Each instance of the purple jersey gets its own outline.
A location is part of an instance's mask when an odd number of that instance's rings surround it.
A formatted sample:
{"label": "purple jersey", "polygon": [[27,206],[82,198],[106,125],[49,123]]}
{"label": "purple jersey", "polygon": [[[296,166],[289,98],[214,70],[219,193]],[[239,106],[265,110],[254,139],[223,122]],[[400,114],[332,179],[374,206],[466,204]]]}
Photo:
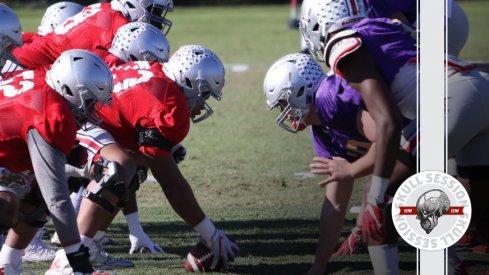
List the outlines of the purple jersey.
{"label": "purple jersey", "polygon": [[357,117],[359,112],[366,109],[359,93],[346,84],[348,83],[333,75],[324,79],[317,91],[315,99],[316,112],[324,126],[311,126],[311,133],[314,150],[318,156],[327,157],[331,157],[335,156],[342,157],[350,161],[354,161],[364,155],[368,150],[370,143],[357,129]]}
{"label": "purple jersey", "polygon": [[414,24],[416,20],[417,12],[417,4],[415,0],[364,0],[365,5],[368,11],[368,16],[371,18],[390,18],[392,14],[397,13],[402,13],[406,18],[410,24]]}
{"label": "purple jersey", "polygon": [[358,32],[363,44],[367,47],[374,60],[377,67],[383,76],[388,85],[390,86],[399,69],[404,66],[407,62],[416,58],[416,40],[403,28],[402,23],[391,21],[393,20],[378,18],[376,19],[366,18],[353,25],[351,28]]}

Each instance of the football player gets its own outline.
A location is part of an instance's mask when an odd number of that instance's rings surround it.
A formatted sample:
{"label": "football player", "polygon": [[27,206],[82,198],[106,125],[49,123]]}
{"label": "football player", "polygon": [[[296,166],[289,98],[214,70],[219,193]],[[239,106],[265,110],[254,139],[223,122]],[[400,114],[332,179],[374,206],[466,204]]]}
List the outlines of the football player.
{"label": "football player", "polygon": [[91,50],[101,47],[105,49],[109,49],[116,32],[119,27],[130,22],[142,22],[149,23],[153,25],[167,33],[171,26],[171,21],[165,18],[166,12],[173,10],[173,4],[172,0],[113,0],[109,3],[98,3],[86,7],[79,13],[60,25],[49,35],[37,38],[33,42],[13,51],[14,58],[14,62],[24,68],[34,68],[51,64],[59,55],[62,52],[69,49],[84,49]]}
{"label": "football player", "polygon": [[[357,11],[350,14],[342,13],[353,7],[341,0],[339,6],[331,7],[331,0],[318,2],[317,11],[324,5],[328,7],[321,11],[336,15],[327,18],[318,25],[321,30],[320,38],[323,42],[323,51],[324,59],[334,72],[345,79],[349,84],[360,92],[373,118],[384,123],[382,128],[390,129],[387,134],[379,129],[378,136],[386,137],[383,144],[377,148],[375,173],[377,177],[369,192],[370,204],[366,207],[372,211],[364,212],[364,230],[369,230],[369,236],[375,236],[379,228],[373,221],[382,217],[382,198],[389,181],[386,177],[393,166],[389,161],[394,155],[392,148],[393,140],[398,140],[397,119],[399,112],[409,118],[414,117],[416,108],[416,89],[415,42],[399,23],[390,20],[366,18],[366,8],[358,1],[351,1]],[[489,86],[488,81],[489,76],[475,69],[473,64],[466,63],[452,55],[447,55],[448,76],[447,81],[447,156],[455,156],[460,176],[471,178],[477,186],[477,194],[472,193],[475,202],[474,215],[487,215],[487,201],[477,196],[485,191],[487,184],[480,184],[488,178],[485,167],[489,164],[489,160],[484,153],[489,140],[487,132],[487,124],[483,119],[473,123],[474,118],[484,114],[485,110],[479,103],[487,100]],[[482,228],[487,227],[488,222],[480,217]],[[342,47],[348,45],[349,51]]]}
{"label": "football player", "polygon": [[[98,49],[93,52],[98,55],[111,67],[134,61],[154,61],[162,63],[168,62],[170,47],[165,35],[155,27],[147,23],[139,22],[131,22],[119,28],[109,50]],[[164,252],[162,248],[155,244],[144,231],[140,223],[136,200],[134,193],[133,193],[124,207],[123,212],[129,227],[131,247],[128,253],[132,254],[141,251],[148,251],[152,253],[157,253]],[[89,160],[93,159],[93,154],[100,154],[101,147],[93,148],[93,143],[87,144],[85,139],[86,133],[80,133],[78,137],[80,144],[88,149]],[[68,165],[67,168],[74,177],[81,177],[94,178],[83,169],[78,169]],[[80,206],[83,189],[71,195],[77,213]],[[108,222],[98,230],[95,236],[96,241],[106,239],[105,232],[110,223]],[[179,151],[176,146],[173,151],[173,157],[184,158],[185,151],[184,145],[178,145]],[[112,161],[122,164],[126,163],[124,159],[118,159],[117,155],[113,155],[108,158]],[[57,237],[54,235],[52,241],[57,242]],[[104,135],[101,133],[95,133],[95,135]],[[128,157],[125,154],[120,156]],[[104,152],[103,156],[108,153]],[[80,188],[84,189],[85,185]],[[89,163],[93,164],[90,160]]]}
{"label": "football player", "polygon": [[[335,75],[325,76],[320,65],[314,61],[311,56],[303,54],[290,54],[279,59],[269,68],[264,81],[264,91],[267,101],[268,109],[280,108],[281,112],[275,123],[290,132],[297,132],[304,129],[310,125],[313,144],[316,154],[315,163],[311,165],[311,171],[316,174],[324,174],[330,177],[320,183],[321,186],[327,186],[320,222],[320,237],[315,260],[308,274],[323,274],[335,247],[343,227],[343,221],[355,178],[371,174],[374,163],[372,144],[375,140],[375,125],[362,100],[360,94]],[[399,151],[399,160],[396,165],[398,169],[393,181],[400,184],[402,180],[413,174],[415,169],[413,151],[407,148],[414,148],[415,138],[415,132],[406,130],[403,134],[410,146],[402,146]],[[381,245],[389,246],[396,242],[396,237],[389,235],[390,239]],[[393,260],[389,269],[392,273],[398,270],[397,261]],[[411,122],[406,121],[406,129],[410,129]],[[354,248],[348,247],[349,253]],[[324,161],[328,165],[321,165]]]}
{"label": "football player", "polygon": [[66,1],[58,2],[51,5],[47,8],[42,18],[37,32],[23,32],[22,35],[25,44],[31,43],[32,41],[40,36],[44,36],[48,34],[53,32],[56,27],[60,25],[70,17],[75,15],[83,10],[83,6],[74,2]]}
{"label": "football player", "polygon": [[0,124],[0,132],[2,136],[0,144],[2,174],[0,188],[2,213],[10,213],[2,216],[1,225],[2,231],[8,230],[7,238],[0,252],[0,274],[22,274],[22,250],[27,246],[39,227],[45,225],[47,212],[51,217],[55,228],[59,235],[63,251],[72,267],[72,272],[92,273],[93,269],[88,259],[88,250],[81,244],[75,214],[69,199],[64,167],[66,156],[74,145],[77,129],[87,121],[100,122],[96,115],[95,106],[110,103],[113,86],[113,80],[109,69],[102,60],[93,54],[82,50],[72,50],[62,53],[49,70],[40,69],[32,71],[24,71],[9,79],[3,81],[0,85],[0,99],[3,103],[0,112],[4,114]]}
{"label": "football player", "polygon": [[[111,143],[101,147],[100,153],[105,162],[105,166],[116,165],[111,155],[104,152],[105,147],[112,148],[114,154],[122,154],[129,150],[138,172],[128,191],[132,193],[139,188],[139,184],[145,179],[145,174],[148,168],[160,185],[168,200],[177,214],[198,232],[202,240],[214,253],[213,268],[221,261],[225,266],[236,257],[238,246],[228,239],[224,232],[218,229],[206,216],[197,202],[190,186],[181,173],[172,154],[172,148],[183,140],[188,133],[191,119],[194,123],[202,121],[214,112],[206,102],[211,96],[219,100],[224,82],[224,67],[218,57],[210,50],[202,46],[190,45],[181,47],[164,65],[157,62],[130,62],[112,69],[114,77],[114,100],[110,108],[101,108],[100,113],[105,122],[100,126],[109,132],[117,143]],[[94,220],[92,215],[81,215],[84,208],[100,208],[105,210],[108,218],[117,206],[113,204],[108,207],[99,204],[89,197],[99,196],[97,185],[92,182],[88,187],[89,193],[83,200],[78,218],[83,221],[83,225],[79,223],[81,234],[86,227],[87,236],[93,236],[101,224]],[[98,137],[86,135],[87,140],[99,140]]]}

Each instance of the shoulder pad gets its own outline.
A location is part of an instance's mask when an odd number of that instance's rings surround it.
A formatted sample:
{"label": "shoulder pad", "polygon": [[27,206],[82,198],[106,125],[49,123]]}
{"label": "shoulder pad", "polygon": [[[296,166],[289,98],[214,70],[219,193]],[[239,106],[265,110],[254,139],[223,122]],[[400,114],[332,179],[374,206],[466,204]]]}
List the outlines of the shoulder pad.
{"label": "shoulder pad", "polygon": [[358,32],[349,29],[336,34],[330,39],[325,48],[325,54],[324,59],[327,65],[332,69],[334,73],[341,77],[342,77],[342,73],[338,71],[337,65],[340,60],[344,57],[360,48],[362,44],[361,39],[355,35]]}

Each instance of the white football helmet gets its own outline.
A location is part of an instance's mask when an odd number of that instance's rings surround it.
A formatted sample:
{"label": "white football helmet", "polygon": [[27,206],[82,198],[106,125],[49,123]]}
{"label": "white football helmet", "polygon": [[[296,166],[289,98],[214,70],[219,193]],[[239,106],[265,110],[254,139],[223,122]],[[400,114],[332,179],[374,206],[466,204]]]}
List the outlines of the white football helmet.
{"label": "white football helmet", "polygon": [[[268,70],[265,77],[263,87],[268,110],[275,108],[280,108],[281,113],[276,120],[276,124],[289,132],[296,133],[299,127],[308,113],[311,105],[314,101],[314,97],[317,89],[326,75],[319,64],[310,55],[299,53],[293,53],[285,56],[276,61]],[[291,125],[285,123],[290,120]]]}
{"label": "white football helmet", "polygon": [[54,31],[57,26],[62,24],[68,18],[82,11],[83,7],[82,5],[73,2],[67,1],[63,1],[65,2],[60,2],[50,5],[46,10],[42,18],[40,26],[38,28],[38,34],[43,36]]}
{"label": "white football helmet", "polygon": [[14,11],[4,4],[0,3],[0,66],[0,70],[4,65],[6,60],[10,58],[9,53],[14,47],[21,46],[23,42],[21,34],[22,34],[22,30],[20,22],[17,16]]}
{"label": "white football helmet", "polygon": [[173,22],[165,18],[168,11],[173,11],[173,0],[112,0],[112,5],[118,10],[122,12],[125,16],[129,18],[131,22],[142,22],[149,23],[161,30],[166,35],[169,31]]}
{"label": "white football helmet", "polygon": [[100,124],[101,120],[97,116],[96,108],[100,105],[110,104],[111,99],[111,95],[113,88],[113,78],[109,68],[97,55],[85,50],[74,49],[63,52],[55,61],[47,72],[46,81],[50,86],[65,98],[79,124],[84,125],[86,121],[96,125]]}
{"label": "white football helmet", "polygon": [[164,70],[165,74],[176,82],[182,89],[187,101],[191,113],[196,108],[202,108],[206,111],[198,117],[192,116],[193,123],[197,123],[209,117],[213,112],[212,108],[205,101],[211,96],[220,102],[222,94],[221,92],[225,82],[225,70],[223,65],[219,58],[209,49],[205,47],[196,45],[187,45],[181,47],[173,54],[168,62],[164,66]]}
{"label": "white football helmet", "polygon": [[311,53],[313,53],[318,61],[324,61],[323,52],[325,46],[329,38],[329,34],[346,28],[354,24],[367,16],[367,12],[363,0],[323,0],[319,1],[313,1],[313,3],[307,5],[306,10],[302,12],[302,14],[299,25],[300,25],[300,30],[308,46]]}
{"label": "white football helmet", "polygon": [[126,62],[137,61],[156,61],[163,63],[168,61],[170,48],[168,41],[163,33],[155,27],[147,23],[139,22],[131,22],[119,28],[113,40],[109,51],[120,59]]}

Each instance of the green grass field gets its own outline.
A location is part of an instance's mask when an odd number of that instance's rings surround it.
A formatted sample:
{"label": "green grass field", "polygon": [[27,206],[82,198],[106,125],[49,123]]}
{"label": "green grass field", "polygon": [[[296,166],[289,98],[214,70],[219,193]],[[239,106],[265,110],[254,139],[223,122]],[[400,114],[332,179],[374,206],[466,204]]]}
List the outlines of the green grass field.
{"label": "green grass field", "polygon": [[[262,89],[264,75],[269,66],[279,57],[299,50],[299,31],[288,29],[289,6],[277,6],[218,7],[206,8],[180,8],[177,3],[175,11],[167,16],[173,21],[173,27],[167,37],[173,51],[186,44],[199,44],[211,48],[226,65],[227,75],[222,102],[211,102],[216,114],[200,124],[193,125],[189,135],[184,142],[189,151],[187,158],[181,165],[181,169],[191,184],[202,207],[211,219],[240,245],[240,255],[229,270],[229,274],[304,274],[313,260],[318,234],[320,208],[323,200],[324,189],[318,187],[319,178],[307,177],[308,166],[314,154],[310,143],[308,131],[294,136],[274,125],[277,112],[267,112]],[[197,239],[197,234],[174,213],[157,184],[149,182],[143,184],[138,194],[141,217],[146,231],[167,253],[163,255],[129,255],[128,231],[122,216],[118,216],[108,232],[109,236],[119,241],[120,245],[106,248],[114,255],[135,261],[136,268],[116,271],[120,274],[185,274],[183,267],[184,258]],[[489,53],[487,33],[489,2],[463,1],[463,5],[470,17],[471,35],[461,57],[489,61]],[[333,257],[329,267],[330,274],[372,274],[371,265],[367,254],[348,257]],[[469,270],[477,274],[484,270],[489,270],[489,257],[473,254],[467,249],[459,248],[461,257],[465,259]],[[404,274],[415,274],[416,264],[416,251],[402,242],[400,246],[401,258],[400,267]],[[40,20],[43,9],[16,9],[26,31],[35,31]],[[27,263],[24,267],[42,275],[50,263],[37,264]],[[351,205],[359,205],[362,181],[358,181]],[[354,224],[354,216],[348,213],[345,231]],[[244,73],[240,68],[248,68]]]}

